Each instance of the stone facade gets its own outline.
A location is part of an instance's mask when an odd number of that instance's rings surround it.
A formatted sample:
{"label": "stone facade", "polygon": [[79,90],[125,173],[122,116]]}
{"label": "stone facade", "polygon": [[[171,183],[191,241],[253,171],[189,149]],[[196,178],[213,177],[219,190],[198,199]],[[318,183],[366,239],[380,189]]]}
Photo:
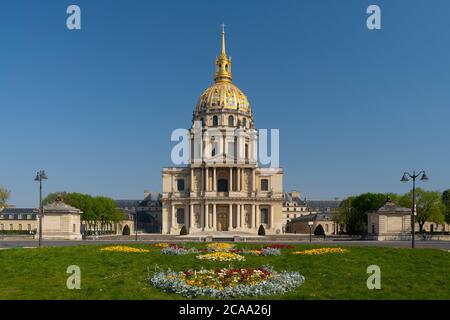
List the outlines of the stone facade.
{"label": "stone facade", "polygon": [[163,169],[162,220],[162,234],[179,234],[182,226],[186,227],[190,234],[210,232],[243,232],[256,234],[260,225],[264,226],[267,234],[278,234],[282,232],[283,172],[282,168],[260,168],[257,162],[257,140],[258,134],[253,121],[253,114],[246,96],[232,83],[231,66],[231,59],[226,56],[224,32],[222,35],[222,53],[216,60],[215,83],[206,89],[200,97],[193,115],[191,132],[191,156],[189,164],[185,167],[169,167]]}
{"label": "stone facade", "polygon": [[[42,222],[42,239],[75,240],[81,240],[82,238],[80,230],[80,220],[81,210],[66,204],[59,198],[55,201],[45,206],[44,207],[44,216]],[[39,233],[39,228],[37,230]]]}
{"label": "stone facade", "polygon": [[384,240],[405,240],[411,237],[411,209],[402,207],[395,205],[389,198],[384,206],[375,211],[370,212],[367,214],[368,218],[368,232],[367,239]]}

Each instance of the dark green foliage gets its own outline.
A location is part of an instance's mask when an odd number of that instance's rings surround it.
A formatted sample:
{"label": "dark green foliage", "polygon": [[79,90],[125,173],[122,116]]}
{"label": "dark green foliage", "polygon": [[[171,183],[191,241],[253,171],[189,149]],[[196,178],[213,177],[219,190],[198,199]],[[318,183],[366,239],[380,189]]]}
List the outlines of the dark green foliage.
{"label": "dark green foliage", "polygon": [[314,235],[321,236],[325,236],[325,232],[323,227],[320,223],[315,229],[314,231]]}
{"label": "dark green foliage", "polygon": [[446,208],[445,217],[445,221],[448,223],[450,223],[450,189],[444,191],[442,195],[442,201]]}
{"label": "dark green foliage", "polygon": [[129,236],[130,234],[130,229],[128,225],[125,225],[125,227],[123,229],[122,235],[126,235]]}
{"label": "dark green foliage", "polygon": [[187,234],[187,229],[185,225],[183,225],[180,231],[180,235],[187,235],[188,233]]}
{"label": "dark green foliage", "polygon": [[264,235],[266,234],[264,226],[261,224],[258,230],[258,235],[262,236],[266,236]]}

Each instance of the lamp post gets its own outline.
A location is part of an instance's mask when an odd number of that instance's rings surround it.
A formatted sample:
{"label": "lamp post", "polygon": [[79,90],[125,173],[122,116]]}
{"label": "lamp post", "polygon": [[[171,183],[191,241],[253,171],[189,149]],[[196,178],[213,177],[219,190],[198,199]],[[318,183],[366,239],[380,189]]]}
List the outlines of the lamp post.
{"label": "lamp post", "polygon": [[313,221],[309,221],[308,223],[310,231],[310,244],[312,241],[312,227],[314,223]]}
{"label": "lamp post", "polygon": [[42,239],[42,222],[44,213],[42,201],[42,181],[48,179],[44,170],[39,170],[41,171],[38,171],[34,180],[38,182],[39,182],[39,235],[38,246],[41,247]]}
{"label": "lamp post", "polygon": [[412,240],[411,247],[415,249],[415,216],[416,212],[415,193],[415,189],[416,179],[421,175],[420,181],[427,181],[428,179],[427,175],[426,175],[425,171],[421,170],[417,175],[414,170],[412,174],[411,174],[407,172],[404,172],[402,179],[400,181],[404,183],[408,182],[411,178],[413,181],[413,201],[411,211],[411,218]]}
{"label": "lamp post", "polygon": [[135,215],[135,240],[138,241],[138,233],[137,229],[139,228],[137,228],[138,222],[138,210],[136,210]]}

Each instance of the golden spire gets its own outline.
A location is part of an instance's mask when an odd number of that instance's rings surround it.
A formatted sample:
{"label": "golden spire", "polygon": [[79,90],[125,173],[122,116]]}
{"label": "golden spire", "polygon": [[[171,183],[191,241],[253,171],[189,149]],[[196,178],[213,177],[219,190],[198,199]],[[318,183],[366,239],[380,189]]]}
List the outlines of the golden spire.
{"label": "golden spire", "polygon": [[215,82],[220,82],[224,81],[227,82],[231,82],[232,78],[231,67],[231,58],[228,58],[226,54],[225,41],[225,29],[224,31],[225,26],[226,25],[222,24],[222,47],[221,54],[219,58],[216,58],[215,65],[215,76],[214,78]]}
{"label": "golden spire", "polygon": [[226,57],[225,40],[225,24],[222,24],[222,51],[221,55]]}

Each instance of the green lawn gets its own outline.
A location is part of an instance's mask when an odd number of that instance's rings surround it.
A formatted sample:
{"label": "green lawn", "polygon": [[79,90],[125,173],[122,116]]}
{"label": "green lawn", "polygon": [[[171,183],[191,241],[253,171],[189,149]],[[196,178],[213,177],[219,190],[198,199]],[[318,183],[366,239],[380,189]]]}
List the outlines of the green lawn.
{"label": "green lawn", "polygon": [[[289,253],[294,250],[282,249],[282,256],[265,257],[246,255],[246,262],[207,262],[196,259],[195,255],[179,256],[160,255],[159,249],[151,245],[142,244],[132,246],[150,249],[150,253],[123,253],[98,251],[107,245],[89,245],[69,247],[55,247],[36,249],[14,249],[0,250],[0,299],[183,299],[179,295],[166,293],[152,287],[147,280],[157,266],[164,269],[170,268],[176,270],[223,267],[256,267],[266,264],[273,265],[276,270],[298,271],[306,278],[304,284],[288,294],[270,297],[270,299],[450,299],[450,253],[433,249],[400,249],[365,247],[347,247],[350,252],[345,254],[329,254],[317,256],[293,255]],[[81,290],[67,290],[66,285],[67,275],[66,270],[69,265],[78,265],[81,269]],[[368,290],[366,284],[368,276],[366,272],[367,267],[374,264],[381,268],[381,290]],[[296,249],[314,248],[321,247],[316,245],[295,245]],[[241,244],[237,247],[258,248],[262,245]],[[205,247],[205,244],[196,243],[187,246]]]}

